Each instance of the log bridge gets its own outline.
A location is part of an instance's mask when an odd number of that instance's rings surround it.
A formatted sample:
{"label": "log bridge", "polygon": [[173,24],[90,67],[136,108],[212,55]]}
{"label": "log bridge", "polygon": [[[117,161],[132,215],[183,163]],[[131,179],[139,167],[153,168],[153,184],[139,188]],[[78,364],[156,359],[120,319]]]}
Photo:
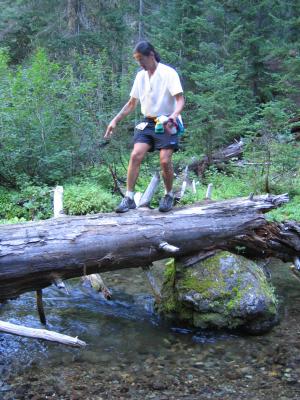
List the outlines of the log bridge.
{"label": "log bridge", "polygon": [[151,265],[154,261],[170,257],[181,258],[195,258],[199,254],[218,249],[225,249],[235,252],[242,252],[250,258],[265,258],[273,256],[286,261],[293,261],[300,254],[300,225],[292,222],[278,224],[266,221],[264,213],[288,201],[288,195],[266,195],[248,198],[241,198],[216,202],[208,201],[186,207],[175,207],[170,213],[161,213],[156,210],[142,209],[133,210],[125,214],[99,214],[83,216],[63,216],[43,221],[0,226],[0,301],[14,298],[25,292],[44,288],[59,280],[120,269],[147,266]]}
{"label": "log bridge", "polygon": [[267,221],[264,214],[288,201],[288,195],[267,195],[213,202],[209,200],[188,207],[175,207],[170,213],[161,213],[156,210],[152,210],[140,208],[121,215],[113,213],[82,216],[62,216],[43,221],[0,226],[0,302],[15,298],[25,292],[34,290],[38,292],[55,282],[71,278],[120,269],[149,266],[156,260],[174,257],[189,265],[201,260],[205,254],[209,254],[218,249],[224,249],[253,258],[263,258],[274,257],[299,264],[300,248],[300,225],[294,222],[276,223]]}

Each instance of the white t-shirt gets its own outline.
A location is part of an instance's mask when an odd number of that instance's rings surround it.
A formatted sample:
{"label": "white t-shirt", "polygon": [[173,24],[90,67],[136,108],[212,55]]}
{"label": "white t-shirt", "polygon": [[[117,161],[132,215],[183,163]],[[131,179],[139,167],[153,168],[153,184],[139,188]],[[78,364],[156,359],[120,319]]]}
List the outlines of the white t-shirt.
{"label": "white t-shirt", "polygon": [[179,77],[176,71],[172,68],[159,62],[153,75],[149,76],[148,71],[142,70],[137,73],[130,95],[130,96],[140,100],[141,106],[141,111],[144,116],[156,117],[162,115],[171,115],[175,109],[176,100],[174,96],[183,92],[183,91]]}

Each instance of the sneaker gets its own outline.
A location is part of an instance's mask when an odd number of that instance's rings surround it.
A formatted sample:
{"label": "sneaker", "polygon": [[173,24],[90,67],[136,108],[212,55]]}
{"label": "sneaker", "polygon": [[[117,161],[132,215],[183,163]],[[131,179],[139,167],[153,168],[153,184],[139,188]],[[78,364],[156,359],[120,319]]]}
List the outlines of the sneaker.
{"label": "sneaker", "polygon": [[128,211],[131,209],[135,209],[136,207],[135,201],[129,197],[125,196],[122,200],[119,205],[116,209],[115,211],[118,213],[123,213]]}
{"label": "sneaker", "polygon": [[168,194],[167,194],[160,200],[159,205],[159,211],[162,212],[167,212],[171,210],[173,206],[174,198]]}

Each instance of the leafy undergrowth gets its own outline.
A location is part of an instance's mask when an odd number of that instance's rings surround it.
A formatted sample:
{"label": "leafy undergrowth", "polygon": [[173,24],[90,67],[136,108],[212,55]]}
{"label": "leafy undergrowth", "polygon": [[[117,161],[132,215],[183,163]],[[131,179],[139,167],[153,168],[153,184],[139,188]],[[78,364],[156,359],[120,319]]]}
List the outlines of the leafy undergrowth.
{"label": "leafy undergrowth", "polygon": [[[252,174],[247,173],[236,175],[227,175],[212,169],[205,175],[203,183],[197,182],[195,194],[189,188],[180,201],[181,206],[195,203],[193,202],[201,201],[205,198],[207,189],[207,183],[213,183],[212,200],[216,201],[239,197],[249,196],[251,192],[255,195],[266,194],[263,189],[264,183],[263,179]],[[290,201],[286,204],[266,214],[267,219],[273,221],[293,220],[300,221],[300,184],[298,176],[289,189],[283,185],[274,185],[272,193],[275,194],[289,193]]]}
{"label": "leafy undergrowth", "polygon": [[288,203],[277,209],[273,210],[266,215],[268,220],[278,222],[286,220],[292,220],[299,221],[300,223],[300,195],[297,195],[292,198],[289,203]]}
{"label": "leafy undergrowth", "polygon": [[[82,215],[90,213],[112,212],[120,200],[120,196],[111,193],[111,178],[103,168],[87,172],[84,176],[75,178],[64,185],[64,210],[67,215]],[[27,183],[17,191],[0,187],[0,223],[13,223],[50,218],[53,214],[52,197],[52,188],[45,185],[39,186]],[[213,201],[248,196],[252,191],[255,195],[264,194],[264,179],[250,171],[239,173],[226,174],[211,168],[206,174],[202,182],[196,180],[196,194],[188,187],[179,205],[187,205],[202,201],[205,197],[208,183],[213,183],[212,197]],[[268,220],[274,221],[291,220],[300,221],[300,184],[298,176],[293,183],[289,185],[290,202],[281,207],[266,214]],[[137,185],[137,190],[143,191],[149,182],[149,173],[142,172]],[[161,182],[160,189],[156,194],[152,202],[152,206],[157,206],[160,198],[163,194],[163,185]],[[288,192],[283,184],[272,187],[272,193],[278,194]],[[180,189],[180,183],[175,181],[175,188]]]}

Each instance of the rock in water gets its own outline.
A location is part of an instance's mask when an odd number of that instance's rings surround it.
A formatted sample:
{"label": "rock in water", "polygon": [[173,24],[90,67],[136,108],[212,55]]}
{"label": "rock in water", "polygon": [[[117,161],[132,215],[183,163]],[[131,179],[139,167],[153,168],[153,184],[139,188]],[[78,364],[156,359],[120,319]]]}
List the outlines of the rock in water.
{"label": "rock in water", "polygon": [[169,319],[182,322],[198,328],[211,329],[241,329],[247,332],[256,334],[268,331],[278,320],[277,302],[273,288],[268,282],[263,270],[255,263],[243,257],[226,252],[221,252],[216,255],[188,268],[176,262],[176,268],[173,258],[168,262],[165,275],[165,279],[162,290],[162,301],[157,306],[158,312]]}

